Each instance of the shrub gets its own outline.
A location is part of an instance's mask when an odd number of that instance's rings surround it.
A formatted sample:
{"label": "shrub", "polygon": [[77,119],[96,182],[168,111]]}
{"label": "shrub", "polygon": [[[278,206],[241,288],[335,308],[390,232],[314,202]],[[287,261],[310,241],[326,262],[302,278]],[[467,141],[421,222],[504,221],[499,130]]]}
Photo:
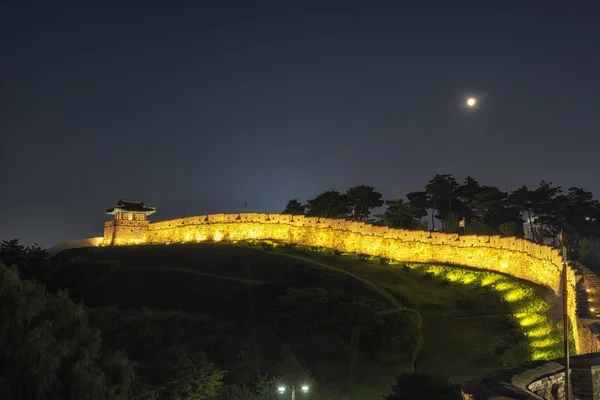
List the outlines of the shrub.
{"label": "shrub", "polygon": [[399,400],[403,399],[420,400],[457,400],[461,399],[460,386],[453,384],[444,376],[437,374],[431,374],[417,373],[413,374],[407,373],[397,375],[395,384],[391,388],[393,392],[382,399],[387,400]]}
{"label": "shrub", "polygon": [[362,261],[365,261],[370,259],[371,257],[369,255],[363,254],[357,254],[358,259]]}
{"label": "shrub", "polygon": [[528,361],[532,359],[532,354],[531,350],[526,341],[521,341],[520,343],[514,344],[507,348],[504,352],[500,357],[501,365],[508,367],[517,365]]}
{"label": "shrub", "polygon": [[378,259],[380,260],[380,264],[383,265],[389,265],[391,260],[389,258],[381,257]]}

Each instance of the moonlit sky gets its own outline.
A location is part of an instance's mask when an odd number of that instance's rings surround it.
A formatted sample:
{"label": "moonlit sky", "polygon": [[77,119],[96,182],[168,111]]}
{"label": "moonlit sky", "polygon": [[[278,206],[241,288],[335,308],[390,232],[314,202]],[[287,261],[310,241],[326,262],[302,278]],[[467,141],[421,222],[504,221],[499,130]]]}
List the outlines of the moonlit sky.
{"label": "moonlit sky", "polygon": [[[251,211],[280,212],[290,198],[305,200],[327,189],[343,190],[355,184],[372,184],[389,199],[420,189],[437,173],[451,173],[461,180],[468,175],[506,190],[522,185],[536,186],[542,178],[567,187],[579,185],[600,195],[600,1],[536,1],[424,2],[386,1],[343,2],[191,1],[123,1],[71,1],[5,2],[0,7],[0,158],[2,162],[0,239],[20,238],[24,242],[50,246],[61,240],[101,236],[105,209],[114,205],[119,197],[140,198],[159,209],[153,220],[218,212],[239,212],[246,200]],[[478,98],[476,109],[467,110],[464,103],[470,95]]]}

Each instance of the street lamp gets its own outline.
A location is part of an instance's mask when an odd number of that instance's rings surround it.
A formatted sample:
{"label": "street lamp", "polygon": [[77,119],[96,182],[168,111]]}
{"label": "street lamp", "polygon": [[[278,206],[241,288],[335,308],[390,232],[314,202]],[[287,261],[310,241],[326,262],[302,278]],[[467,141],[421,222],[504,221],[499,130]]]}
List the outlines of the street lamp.
{"label": "street lamp", "polygon": [[284,386],[280,386],[278,387],[278,391],[280,394],[284,394],[288,388],[291,392],[291,400],[295,400],[295,395],[297,390],[299,390],[303,392],[304,393],[308,393],[309,389],[309,385],[303,385],[299,387],[295,386],[297,385],[292,385],[291,387],[287,388]]}

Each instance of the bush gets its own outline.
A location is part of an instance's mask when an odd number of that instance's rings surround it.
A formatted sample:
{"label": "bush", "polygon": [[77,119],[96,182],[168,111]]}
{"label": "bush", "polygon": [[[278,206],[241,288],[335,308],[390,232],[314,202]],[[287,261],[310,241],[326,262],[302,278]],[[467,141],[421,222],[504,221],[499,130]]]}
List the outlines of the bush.
{"label": "bush", "polygon": [[433,279],[434,275],[435,277],[434,273],[430,272],[425,272],[423,276],[423,277],[425,280],[429,280]]}
{"label": "bush", "polygon": [[532,353],[530,348],[526,341],[522,341],[512,345],[507,348],[500,357],[500,360],[503,366],[508,367],[517,365],[529,361],[532,357]]}
{"label": "bush", "polygon": [[389,258],[380,257],[379,260],[380,260],[380,264],[383,265],[389,265],[391,261]]}
{"label": "bush", "polygon": [[372,257],[366,254],[357,254],[358,259],[362,261],[365,261],[370,259]]}
{"label": "bush", "polygon": [[396,381],[392,388],[392,393],[384,398],[384,400],[402,400],[406,399],[415,400],[457,400],[461,399],[461,394],[459,386],[451,383],[446,377],[438,374],[431,374],[417,373],[413,374],[407,373],[396,376]]}
{"label": "bush", "polygon": [[333,255],[336,256],[341,256],[343,253],[341,251],[337,250],[333,250]]}

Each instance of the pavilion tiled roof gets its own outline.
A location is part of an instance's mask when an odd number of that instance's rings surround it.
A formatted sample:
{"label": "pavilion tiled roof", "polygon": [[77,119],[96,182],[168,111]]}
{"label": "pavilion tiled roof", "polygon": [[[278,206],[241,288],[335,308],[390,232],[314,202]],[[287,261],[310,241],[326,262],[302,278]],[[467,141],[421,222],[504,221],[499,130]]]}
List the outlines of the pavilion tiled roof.
{"label": "pavilion tiled roof", "polygon": [[116,206],[108,209],[106,211],[107,214],[114,214],[120,212],[143,212],[149,215],[157,211],[155,207],[146,206],[141,200],[134,200],[120,199]]}

